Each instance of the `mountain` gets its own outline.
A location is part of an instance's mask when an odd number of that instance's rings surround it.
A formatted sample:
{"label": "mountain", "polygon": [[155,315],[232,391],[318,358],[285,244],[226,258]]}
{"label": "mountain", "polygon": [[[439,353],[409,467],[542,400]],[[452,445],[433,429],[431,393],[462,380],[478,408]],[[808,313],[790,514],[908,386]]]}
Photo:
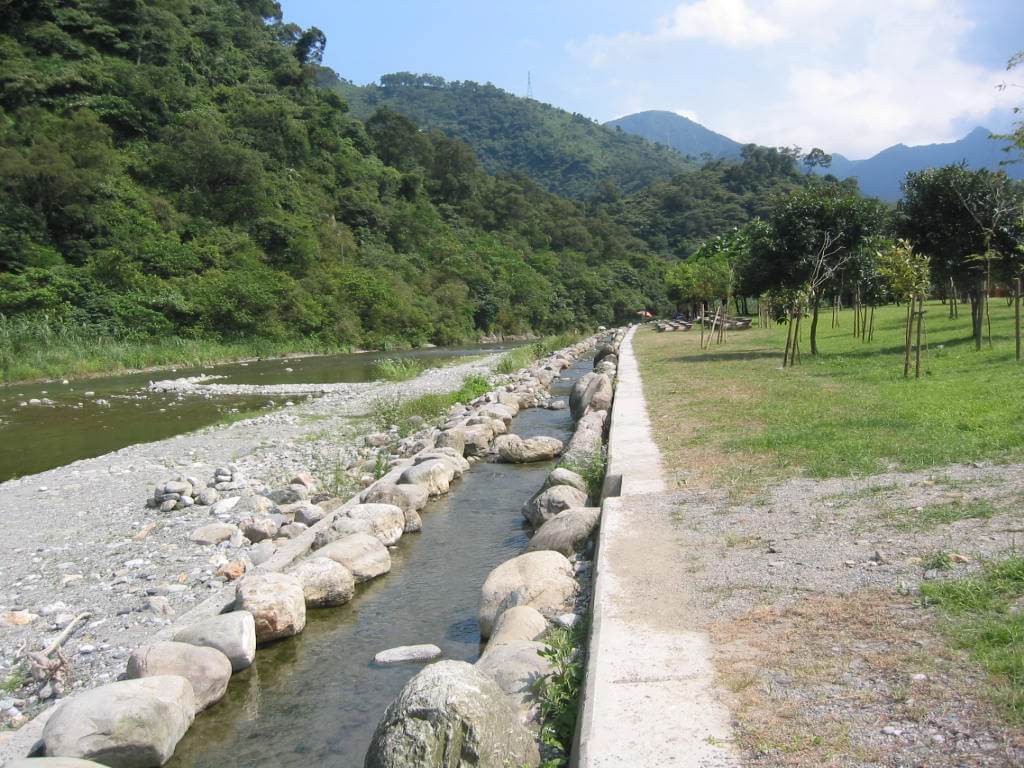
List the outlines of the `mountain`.
{"label": "mountain", "polygon": [[349,105],[353,115],[366,121],[381,106],[401,113],[424,129],[438,129],[473,146],[484,168],[491,173],[517,173],[527,175],[549,191],[577,199],[590,199],[601,182],[611,181],[626,193],[637,191],[655,180],[665,179],[695,166],[675,150],[658,146],[626,132],[609,129],[580,114],[571,113],[531,99],[516,96],[490,84],[462,81],[450,82],[436,76],[399,73],[382,76],[379,83],[360,87],[323,69],[319,84],[336,91]]}
{"label": "mountain", "polygon": [[640,136],[650,141],[670,147],[684,155],[699,158],[706,154],[715,159],[727,158],[731,159],[739,157],[743,145],[696,122],[673,112],[654,110],[633,114],[605,123],[606,127],[620,129],[624,132]]}
{"label": "mountain", "polygon": [[1024,164],[1018,163],[1001,166],[1001,162],[1014,159],[1015,155],[1002,151],[1007,142],[991,138],[991,131],[979,126],[957,142],[912,146],[900,144],[890,147],[867,159],[851,161],[841,155],[834,154],[832,166],[827,169],[815,169],[819,173],[831,173],[840,178],[856,177],[863,193],[894,202],[901,197],[901,184],[908,172],[964,162],[972,169],[986,168],[992,170],[1004,169],[1011,178],[1024,180]]}
{"label": "mountain", "polygon": [[[827,168],[815,168],[814,172],[820,175],[831,174],[840,179],[856,178],[863,193],[889,201],[897,201],[901,196],[901,185],[908,172],[964,162],[973,169],[1005,170],[1012,179],[1024,179],[1024,163],[1001,165],[1004,161],[1020,157],[1019,153],[1010,155],[1002,150],[1007,143],[991,138],[991,131],[979,126],[957,142],[915,146],[900,144],[890,147],[867,159],[851,160],[838,153],[832,155],[832,165]],[[743,145],[675,113],[664,111],[647,111],[633,114],[605,124],[609,127],[618,127],[624,131],[673,148],[685,155],[699,157],[706,153],[717,159],[733,159],[739,157]]]}

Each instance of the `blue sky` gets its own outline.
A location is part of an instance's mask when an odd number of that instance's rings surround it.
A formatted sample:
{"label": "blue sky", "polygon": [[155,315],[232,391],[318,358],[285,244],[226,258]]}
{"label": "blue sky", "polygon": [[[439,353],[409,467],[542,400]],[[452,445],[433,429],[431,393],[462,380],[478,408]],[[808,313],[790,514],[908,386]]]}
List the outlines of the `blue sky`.
{"label": "blue sky", "polygon": [[391,71],[430,72],[450,79],[488,81],[517,94],[526,94],[527,72],[532,72],[534,98],[604,121],[643,109],[675,110],[735,139],[771,145],[817,146],[857,159],[895,143],[917,144],[954,140],[978,125],[1002,131],[1013,121],[1012,107],[1024,103],[1024,88],[996,89],[1007,80],[1024,83],[1024,66],[1014,76],[1005,72],[1007,58],[1024,47],[1024,0],[631,0],[559,0],[494,3],[463,0],[378,0],[374,2],[340,3],[323,0],[281,0],[287,20],[320,27],[329,37],[325,63],[360,85]]}

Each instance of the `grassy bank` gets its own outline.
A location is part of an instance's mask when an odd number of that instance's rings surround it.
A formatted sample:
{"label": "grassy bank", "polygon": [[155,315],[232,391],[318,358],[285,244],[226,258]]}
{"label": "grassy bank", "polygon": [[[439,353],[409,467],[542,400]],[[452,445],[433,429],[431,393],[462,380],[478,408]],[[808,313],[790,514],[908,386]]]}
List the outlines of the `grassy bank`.
{"label": "grassy bank", "polygon": [[802,474],[819,477],[874,473],[888,468],[915,469],[948,463],[986,459],[1007,460],[1024,458],[1024,416],[1019,407],[1019,391],[1024,382],[1024,366],[1013,361],[1012,310],[999,300],[992,300],[993,349],[973,350],[966,308],[958,320],[948,320],[945,307],[937,302],[926,305],[929,351],[922,380],[903,379],[904,308],[888,307],[877,310],[875,341],[866,344],[852,337],[852,312],[840,312],[839,328],[832,328],[829,313],[823,313],[819,335],[820,356],[804,354],[802,364],[786,370],[781,367],[787,329],[783,326],[730,333],[726,343],[701,351],[698,331],[659,334],[648,329],[637,334],[636,345],[656,438],[679,484],[755,487],[768,480]]}
{"label": "grassy bank", "polygon": [[572,345],[581,338],[578,334],[566,334],[548,336],[506,353],[495,369],[499,373],[513,373],[528,366],[536,360],[554,352]]}

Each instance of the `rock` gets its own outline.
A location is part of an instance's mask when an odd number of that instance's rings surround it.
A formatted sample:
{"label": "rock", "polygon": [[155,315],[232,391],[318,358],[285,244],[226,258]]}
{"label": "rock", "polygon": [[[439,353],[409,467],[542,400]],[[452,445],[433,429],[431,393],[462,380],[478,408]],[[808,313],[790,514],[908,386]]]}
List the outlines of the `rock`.
{"label": "rock", "polygon": [[315,492],[318,488],[318,482],[312,475],[306,472],[299,473],[290,480],[289,485],[292,486],[301,485],[305,487],[311,492]]}
{"label": "rock", "polygon": [[321,507],[308,501],[302,501],[295,505],[291,511],[295,522],[311,527],[323,519],[325,513]]}
{"label": "rock", "polygon": [[466,438],[462,429],[456,427],[442,431],[437,437],[435,441],[435,446],[441,448],[450,448],[456,451],[461,455],[465,455]]}
{"label": "rock", "polygon": [[237,672],[250,666],[255,657],[257,642],[254,616],[246,611],[235,611],[205,619],[178,631],[173,637],[173,641],[217,649],[229,659],[233,671]]}
{"label": "rock", "polygon": [[552,437],[541,436],[525,439],[513,434],[507,434],[498,437],[495,441],[495,447],[501,460],[508,463],[528,463],[552,460],[562,452],[563,446],[562,441]]}
{"label": "rock", "polygon": [[592,411],[577,422],[576,429],[561,459],[562,463],[571,465],[588,466],[604,448],[603,436],[605,423],[607,416],[607,411]]}
{"label": "rock", "polygon": [[405,515],[400,507],[389,504],[370,503],[356,505],[343,514],[336,522],[346,517],[354,521],[364,521],[370,526],[368,532],[376,536],[384,545],[389,546],[396,544],[403,534],[406,521]]}
{"label": "rock", "polygon": [[506,609],[500,613],[494,624],[487,646],[487,651],[499,644],[506,643],[535,640],[547,630],[547,622],[543,615],[534,608],[523,605]]}
{"label": "rock", "polygon": [[353,575],[346,567],[326,557],[318,556],[302,561],[287,572],[298,580],[302,587],[306,606],[312,608],[332,607],[342,605],[350,601],[354,594],[355,582]]}
{"label": "rock", "polygon": [[234,507],[233,511],[239,518],[259,518],[270,514],[276,511],[276,506],[269,498],[259,495],[243,496],[238,503]]}
{"label": "rock", "polygon": [[430,496],[439,496],[447,493],[455,473],[454,469],[449,462],[439,459],[433,459],[409,467],[404,471],[398,481],[398,485],[417,485],[424,486]]}
{"label": "rock", "polygon": [[587,499],[587,494],[574,487],[565,485],[556,485],[543,490],[523,506],[522,515],[537,529],[545,523],[566,509],[585,506]]}
{"label": "rock", "polygon": [[159,642],[136,649],[129,657],[126,673],[129,680],[165,675],[177,675],[188,679],[194,692],[196,711],[201,711],[222,698],[227,688],[232,672],[231,662],[220,650],[178,642]]}
{"label": "rock", "polygon": [[495,434],[493,427],[488,424],[478,424],[470,426],[466,426],[461,429],[464,439],[464,447],[465,457],[485,455],[489,450]]}
{"label": "rock", "polygon": [[334,542],[321,549],[318,554],[331,559],[346,567],[353,575],[358,584],[389,572],[391,568],[391,558],[386,547],[377,537],[364,533],[357,533]]}
{"label": "rock", "polygon": [[507,406],[495,403],[496,404],[487,404],[480,407],[477,412],[478,416],[488,419],[502,421],[507,428],[516,414]]}
{"label": "rock", "polygon": [[511,701],[492,678],[464,662],[444,661],[429,665],[412,678],[388,708],[377,728],[366,756],[364,768],[516,768],[539,765],[540,757],[533,736],[522,723]]}
{"label": "rock", "polygon": [[21,610],[15,611],[8,611],[0,613],[0,626],[24,626],[31,623],[40,617],[36,614]]}
{"label": "rock", "polygon": [[617,363],[606,360],[598,364],[595,368],[595,373],[606,375],[613,379],[616,375],[617,371]]}
{"label": "rock", "polygon": [[271,559],[276,552],[276,546],[272,541],[266,540],[250,548],[248,552],[250,559],[254,566],[259,566]]}
{"label": "rock", "polygon": [[412,533],[422,531],[422,519],[419,513],[414,510],[406,510],[404,513],[404,524],[403,533]]}
{"label": "rock", "polygon": [[279,530],[279,537],[290,539],[293,539],[299,536],[307,530],[309,530],[307,526],[301,523],[293,522],[282,526]]}
{"label": "rock", "polygon": [[423,645],[402,646],[379,652],[374,656],[374,662],[382,665],[409,662],[428,661],[438,658],[443,654],[438,646],[430,644],[421,644]]}
{"label": "rock", "polygon": [[567,485],[575,488],[585,493],[589,493],[589,489],[587,481],[579,474],[564,467],[557,467],[549,473],[546,479],[542,490],[558,485]]}
{"label": "rock", "polygon": [[227,579],[229,581],[234,581],[240,578],[246,573],[247,569],[245,560],[236,559],[223,564],[219,566],[216,572],[217,576]]}
{"label": "rock", "polygon": [[214,503],[211,509],[211,514],[218,517],[228,515],[240,501],[242,497],[234,496],[228,498],[224,498]]}
{"label": "rock", "polygon": [[479,617],[481,636],[488,639],[499,615],[509,608],[520,605],[532,606],[544,616],[555,616],[569,609],[577,588],[571,565],[566,557],[556,552],[542,551],[523,554],[504,563],[490,572],[482,588]]}
{"label": "rock", "polygon": [[417,512],[426,506],[428,499],[428,493],[425,486],[417,485],[399,485],[389,482],[379,481],[364,491],[360,498],[363,503],[375,503],[390,504],[400,507],[405,513]]}
{"label": "rock", "polygon": [[268,494],[268,498],[276,505],[284,505],[293,504],[304,500],[308,491],[305,486],[289,486],[289,487],[272,491]]}
{"label": "rock", "polygon": [[493,645],[488,644],[487,650],[476,663],[475,667],[495,680],[504,693],[511,697],[521,712],[521,720],[524,724],[539,721],[539,702],[533,691],[536,682],[552,672],[551,662],[539,654],[545,647],[543,643],[531,641],[515,641]]}
{"label": "rock", "polygon": [[599,523],[601,512],[600,508],[583,507],[566,509],[544,523],[536,532],[529,542],[526,552],[549,550],[559,552],[567,557],[583,550],[589,542]]}
{"label": "rock", "polygon": [[565,613],[555,617],[554,622],[556,625],[562,628],[571,628],[577,625],[582,619],[581,615],[574,613]]}
{"label": "rock", "polygon": [[237,582],[235,608],[252,614],[255,622],[257,645],[296,635],[302,631],[306,622],[305,599],[302,584],[294,576],[278,573],[252,573]]}
{"label": "rock", "polygon": [[278,534],[279,527],[278,523],[269,517],[263,517],[261,518],[248,518],[241,521],[239,527],[243,535],[253,543],[257,543],[267,539],[271,539]]}
{"label": "rock", "polygon": [[602,379],[607,380],[606,376],[592,372],[583,375],[574,384],[570,393],[569,406],[573,419],[577,420],[581,419],[588,409],[595,394],[602,385]]}
{"label": "rock", "polygon": [[220,498],[219,492],[213,488],[201,488],[197,490],[195,498],[195,503],[204,506],[211,506],[217,503]]}
{"label": "rock", "polygon": [[380,433],[375,433],[367,435],[363,438],[365,447],[382,447],[387,445],[392,439],[390,434],[385,432]]}
{"label": "rock", "polygon": [[196,709],[195,697],[189,680],[180,676],[156,676],[141,679],[119,681],[81,693],[61,704],[44,727],[42,735],[46,755],[102,760],[102,764],[116,768],[148,768],[162,765],[170,759],[175,747],[193,721]]}
{"label": "rock", "polygon": [[229,540],[234,533],[238,528],[234,525],[223,523],[212,523],[194,530],[190,537],[192,542],[201,545],[216,545],[223,541]]}
{"label": "rock", "polygon": [[454,477],[461,477],[463,473],[470,469],[470,464],[462,455],[451,448],[434,448],[421,451],[414,459],[414,464],[420,464],[433,459],[439,459],[448,462],[452,467],[455,473]]}
{"label": "rock", "polygon": [[595,367],[603,361],[610,358],[614,360],[617,365],[617,348],[613,345],[609,343],[603,343],[597,348],[594,359],[594,365]]}
{"label": "rock", "polygon": [[190,483],[183,481],[169,481],[163,484],[162,492],[165,494],[176,494],[180,496],[187,495],[191,496],[193,492],[193,488]]}

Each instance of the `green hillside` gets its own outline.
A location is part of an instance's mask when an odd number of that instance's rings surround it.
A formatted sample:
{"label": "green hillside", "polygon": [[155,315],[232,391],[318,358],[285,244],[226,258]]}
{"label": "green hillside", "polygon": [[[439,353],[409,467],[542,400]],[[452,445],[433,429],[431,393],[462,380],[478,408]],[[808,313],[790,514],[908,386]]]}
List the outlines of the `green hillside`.
{"label": "green hillside", "polygon": [[678,172],[693,167],[682,155],[668,148],[656,146],[638,137],[605,127],[584,116],[571,113],[534,100],[517,97],[492,85],[472,82],[448,82],[437,76],[400,73],[381,76],[379,85],[357,86],[323,71],[321,84],[342,94],[356,116],[367,120],[378,107],[387,107],[405,115],[424,128],[439,129],[472,145],[486,170],[495,173],[523,173],[551,192],[578,199],[590,199],[601,180],[611,181],[626,193],[641,189],[653,181],[667,179]]}
{"label": "green hillside", "polygon": [[[75,2],[5,0],[0,17],[0,286],[0,365],[26,359],[28,351],[73,337],[76,348],[87,348],[87,339],[249,341],[322,348],[453,341],[489,332],[553,331],[614,321],[664,299],[660,266],[627,229],[606,214],[551,195],[523,177],[490,177],[467,146],[438,132],[422,132],[398,114],[384,115],[366,125],[350,116],[338,94],[314,86],[325,41],[318,29],[303,30],[282,20],[279,4],[265,0],[79,0]],[[603,129],[580,119],[586,131]]]}

